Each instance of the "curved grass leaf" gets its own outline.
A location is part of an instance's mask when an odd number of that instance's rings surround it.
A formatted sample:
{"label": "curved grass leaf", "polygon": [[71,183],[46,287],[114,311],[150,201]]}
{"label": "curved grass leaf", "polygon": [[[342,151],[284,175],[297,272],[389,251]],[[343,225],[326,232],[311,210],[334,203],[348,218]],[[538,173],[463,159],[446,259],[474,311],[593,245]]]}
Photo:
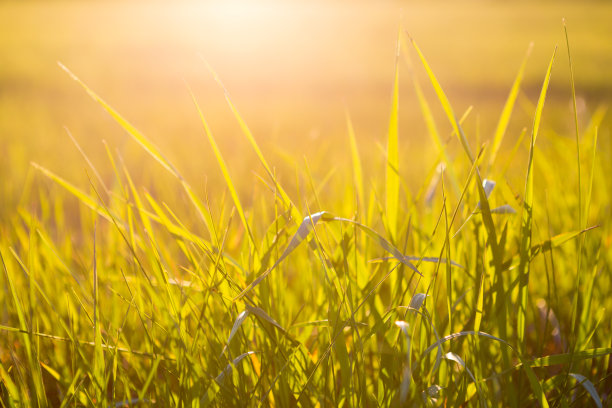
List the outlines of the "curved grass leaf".
{"label": "curved grass leaf", "polygon": [[478,393],[481,407],[482,406],[487,408],[487,404],[482,393],[482,391],[478,384],[478,382],[475,377],[471,371],[466,365],[460,356],[452,352],[447,352],[444,356],[445,359],[456,362],[458,364],[464,369],[472,380],[475,386]]}
{"label": "curved grass leaf", "polygon": [[589,379],[584,376],[580,374],[574,373],[569,373],[569,375],[578,381],[580,385],[582,385],[585,389],[591,396],[595,403],[598,408],[602,408],[602,402],[600,397],[593,383]]}
{"label": "curved grass leaf", "polygon": [[[436,263],[440,263],[447,264],[447,258],[429,257],[422,257],[407,255],[403,255],[403,259],[407,261],[414,261]],[[375,258],[371,260],[371,262],[382,261],[386,261],[395,259],[399,261],[396,257],[382,257],[380,258]],[[451,260],[450,265],[464,269],[466,268],[460,264],[456,262]]]}
{"label": "curved grass leaf", "polygon": [[225,346],[224,347],[221,353],[221,355],[225,352],[229,345],[232,339],[235,335],[242,324],[245,321],[249,314],[249,310],[244,310],[246,311],[241,312],[235,320],[231,330]]}
{"label": "curved grass leaf", "polygon": [[441,344],[450,340],[461,337],[470,335],[475,336],[488,338],[503,344],[515,353],[521,362],[521,366],[527,375],[532,390],[541,406],[545,407],[549,406],[541,384],[534,372],[531,365],[524,359],[518,350],[517,350],[505,340],[487,333],[474,331],[463,331],[461,332],[453,333],[438,340],[427,348],[420,356],[420,362],[434,349],[439,348]]}
{"label": "curved grass leaf", "polygon": [[328,212],[323,211],[305,217],[286,248],[276,262],[268,269],[259,276],[233,300],[235,301],[242,298],[262,281],[294,250],[307,238],[314,227],[320,221],[337,221],[350,223],[355,225],[364,231],[380,245],[384,249],[393,255],[395,258],[415,272],[422,275],[414,265],[408,261],[410,259],[405,256],[396,248],[379,234],[372,229],[362,224],[352,220],[335,216]]}
{"label": "curved grass leaf", "polygon": [[516,210],[511,206],[508,204],[507,204],[494,208],[490,210],[492,214],[516,214]]}
{"label": "curved grass leaf", "polygon": [[428,295],[424,293],[418,293],[414,295],[413,295],[409,304],[409,309],[412,309],[416,311],[420,310],[424,303]]}
{"label": "curved grass leaf", "polygon": [[406,365],[403,371],[402,377],[402,381],[400,387],[400,403],[403,404],[406,402],[408,396],[411,380],[412,369],[411,368],[411,347],[410,336],[408,332],[409,326],[408,322],[402,321],[396,321],[395,325],[400,328],[403,333],[405,337],[407,346],[406,359]]}
{"label": "curved grass leaf", "polygon": [[231,361],[226,367],[215,379],[216,382],[221,385],[223,384],[225,379],[227,375],[231,374],[232,371],[234,366],[238,365],[243,359],[249,356],[258,353],[255,351],[249,351],[247,352],[242,354]]}

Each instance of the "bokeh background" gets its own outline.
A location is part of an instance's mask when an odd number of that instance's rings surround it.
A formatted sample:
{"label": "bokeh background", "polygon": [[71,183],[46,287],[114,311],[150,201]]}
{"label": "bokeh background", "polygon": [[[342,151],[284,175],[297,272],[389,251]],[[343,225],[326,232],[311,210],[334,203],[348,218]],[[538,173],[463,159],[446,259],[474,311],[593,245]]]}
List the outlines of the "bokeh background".
{"label": "bokeh background", "polygon": [[[152,161],[94,101],[56,63],[61,61],[162,149],[194,183],[223,183],[188,90],[193,89],[238,183],[253,183],[254,157],[204,60],[215,69],[268,157],[286,180],[292,178],[291,166],[303,166],[286,157],[304,157],[324,174],[331,165],[350,165],[345,112],[350,113],[362,151],[376,153],[385,144],[398,29],[401,25],[418,42],[459,114],[474,106],[465,124],[469,137],[483,143],[490,139],[507,94],[530,42],[534,43],[520,97],[506,141],[512,144],[524,126],[528,126],[546,68],[555,46],[559,47],[544,118],[549,130],[572,136],[569,76],[562,18],[567,20],[574,63],[581,125],[585,127],[596,111],[610,103],[612,95],[612,3],[596,1],[350,1],[129,1],[0,1],[0,145],[1,213],[5,215],[24,197],[23,189],[31,184],[33,160],[77,184],[87,183],[86,164],[64,130],[67,126],[106,179],[112,177],[102,140],[126,158],[135,177],[144,183],[158,175]],[[400,67],[400,149],[416,179],[420,177],[419,161],[431,151],[407,65],[403,56]],[[609,140],[610,119],[604,118],[599,140]],[[431,92],[420,69],[414,72],[430,96]],[[441,124],[447,125],[436,102],[431,99]],[[450,127],[440,130],[450,138]]]}

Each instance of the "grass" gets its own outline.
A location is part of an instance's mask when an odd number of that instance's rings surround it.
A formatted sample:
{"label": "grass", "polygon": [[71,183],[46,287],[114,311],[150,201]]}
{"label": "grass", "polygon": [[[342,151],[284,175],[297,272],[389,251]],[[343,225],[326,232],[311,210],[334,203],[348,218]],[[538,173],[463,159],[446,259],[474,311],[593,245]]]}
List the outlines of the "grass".
{"label": "grass", "polygon": [[[253,182],[236,182],[246,175],[235,172],[196,98],[192,97],[226,186],[195,184],[146,136],[65,67],[67,72],[151,158],[146,167],[156,177],[148,183],[135,183],[138,167],[106,144],[108,179],[81,148],[87,183],[77,183],[73,174],[57,174],[40,162],[24,187],[24,198],[17,214],[0,224],[0,254],[3,268],[0,320],[0,400],[3,406],[111,406],[134,405],[183,406],[439,406],[443,405],[520,406],[576,406],[609,404],[611,384],[610,269],[612,265],[609,180],[612,145],[598,136],[601,114],[581,124],[575,110],[566,113],[574,117],[576,133],[559,134],[546,127],[546,99],[550,78],[565,67],[554,56],[542,68],[540,99],[523,103],[533,109],[527,132],[512,132],[508,126],[527,63],[516,63],[517,74],[490,143],[467,131],[427,59],[426,52],[400,30],[386,146],[379,149],[355,137],[359,130],[348,116],[344,147],[314,163],[295,158],[295,174],[278,174],[227,91],[223,90],[246,147],[259,162],[251,168]],[[429,161],[417,150],[401,155],[400,82],[413,80],[423,117],[437,151],[437,159]],[[414,168],[427,176],[417,181],[404,176]],[[435,109],[442,111],[446,122],[436,122]],[[405,59],[411,76],[401,76]]]}

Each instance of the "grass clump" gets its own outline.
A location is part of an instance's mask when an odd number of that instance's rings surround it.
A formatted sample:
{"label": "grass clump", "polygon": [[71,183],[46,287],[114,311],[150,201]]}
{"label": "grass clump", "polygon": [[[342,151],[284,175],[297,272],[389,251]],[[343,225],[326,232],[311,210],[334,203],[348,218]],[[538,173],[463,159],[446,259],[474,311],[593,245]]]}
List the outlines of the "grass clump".
{"label": "grass clump", "polygon": [[[36,163],[40,174],[64,189],[40,196],[35,209],[20,208],[17,217],[2,223],[0,247],[5,291],[1,292],[0,397],[3,406],[111,406],[134,405],[184,406],[435,406],[464,404],[490,406],[609,404],[611,337],[609,321],[610,252],[609,192],[610,144],[597,144],[597,122],[581,128],[576,119],[574,140],[545,129],[545,100],[556,57],[551,58],[528,132],[511,132],[510,122],[526,63],[521,65],[490,145],[473,143],[417,44],[400,32],[386,151],[377,161],[372,148],[359,144],[348,115],[347,150],[352,166],[320,179],[312,173],[308,161],[296,178],[298,187],[286,189],[227,93],[226,99],[261,166],[251,191],[240,190],[194,96],[194,101],[230,197],[196,188],[154,144],[66,68],[62,66],[171,177],[145,189],[135,184],[128,161],[106,148],[114,179],[106,182],[83,153],[93,175],[88,186],[79,186]],[[399,68],[402,55],[406,57],[426,124],[439,158],[431,163],[399,156]],[[455,137],[446,141],[408,55],[412,46]],[[411,191],[403,175],[408,166],[427,166],[431,169],[418,192]],[[381,164],[372,170],[362,164],[363,157]],[[171,207],[166,201],[178,197],[179,206]],[[503,150],[503,139],[515,147]]]}

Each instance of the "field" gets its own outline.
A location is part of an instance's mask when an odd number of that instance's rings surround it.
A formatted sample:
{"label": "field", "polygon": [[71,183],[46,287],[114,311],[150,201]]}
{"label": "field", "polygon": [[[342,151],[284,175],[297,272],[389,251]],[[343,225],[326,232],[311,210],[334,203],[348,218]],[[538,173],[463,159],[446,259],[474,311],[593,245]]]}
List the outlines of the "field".
{"label": "field", "polygon": [[303,2],[130,2],[0,2],[0,259],[0,404],[8,406],[607,406],[612,403],[612,301],[611,144],[608,106],[612,100],[612,4],[604,2]]}

